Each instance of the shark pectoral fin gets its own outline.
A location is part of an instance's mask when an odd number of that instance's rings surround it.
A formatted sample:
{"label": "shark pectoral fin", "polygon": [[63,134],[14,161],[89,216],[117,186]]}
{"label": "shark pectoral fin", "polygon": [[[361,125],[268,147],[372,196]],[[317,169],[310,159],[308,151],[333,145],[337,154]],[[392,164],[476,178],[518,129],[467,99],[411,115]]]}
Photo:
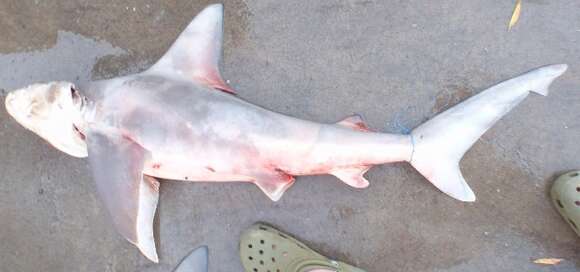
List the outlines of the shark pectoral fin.
{"label": "shark pectoral fin", "polygon": [[222,49],[223,25],[223,5],[219,4],[215,4],[207,7],[197,15],[181,34],[168,51],[159,61],[150,68],[147,72],[156,73],[174,77],[176,76],[227,92],[232,93],[236,93],[222,78],[219,69],[219,65]]}
{"label": "shark pectoral fin", "polygon": [[356,130],[368,132],[372,131],[371,130],[366,124],[361,116],[357,114],[352,114],[354,115],[349,116],[342,120],[336,123],[338,125]]}
{"label": "shark pectoral fin", "polygon": [[158,262],[153,233],[153,221],[157,205],[159,183],[155,178],[143,175],[143,166],[148,152],[138,144],[116,132],[104,131],[92,128],[87,134],[89,160],[98,193],[109,213],[118,232],[129,241],[137,246],[144,255],[153,262]]}
{"label": "shark pectoral fin", "polygon": [[370,166],[360,166],[362,167],[347,168],[334,170],[329,173],[333,175],[341,180],[345,183],[355,188],[365,188],[369,186],[369,181],[363,176],[370,168]]}
{"label": "shark pectoral fin", "polygon": [[278,201],[282,196],[287,189],[294,183],[295,179],[294,177],[286,173],[279,171],[271,172],[261,173],[257,175],[256,174],[253,182],[273,201]]}

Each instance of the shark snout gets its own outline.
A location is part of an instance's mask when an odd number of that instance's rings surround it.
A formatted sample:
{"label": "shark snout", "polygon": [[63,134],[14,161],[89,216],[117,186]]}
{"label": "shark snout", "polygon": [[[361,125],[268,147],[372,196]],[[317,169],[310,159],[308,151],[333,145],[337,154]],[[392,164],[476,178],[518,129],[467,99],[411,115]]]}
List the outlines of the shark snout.
{"label": "shark snout", "polygon": [[25,90],[20,89],[20,90],[13,91],[8,94],[5,99],[5,107],[7,112],[15,119],[19,122],[22,123],[30,111],[31,103],[30,99]]}
{"label": "shark snout", "polygon": [[4,103],[5,101],[5,107],[8,113],[15,118],[16,118],[16,114],[15,109],[17,102],[18,104],[18,100],[17,98],[18,96],[16,92],[10,92],[6,97]]}
{"label": "shark snout", "polygon": [[7,108],[10,107],[13,102],[14,98],[14,93],[10,92],[10,94],[9,92],[5,99],[5,105]]}

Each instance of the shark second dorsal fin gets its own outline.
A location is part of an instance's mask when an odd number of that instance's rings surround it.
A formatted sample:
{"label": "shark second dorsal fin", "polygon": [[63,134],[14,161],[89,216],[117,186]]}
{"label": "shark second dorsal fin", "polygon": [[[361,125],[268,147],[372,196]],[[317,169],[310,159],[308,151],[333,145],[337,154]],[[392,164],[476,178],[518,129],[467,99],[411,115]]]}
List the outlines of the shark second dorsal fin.
{"label": "shark second dorsal fin", "polygon": [[148,70],[145,72],[161,74],[171,77],[177,77],[188,80],[230,93],[236,93],[222,78],[219,70],[219,66],[222,50],[223,26],[223,5],[219,4],[215,4],[207,7],[197,15],[182,33],[162,58]]}
{"label": "shark second dorsal fin", "polygon": [[367,132],[371,131],[369,127],[366,124],[361,116],[357,114],[353,114],[336,123],[338,125],[356,130]]}

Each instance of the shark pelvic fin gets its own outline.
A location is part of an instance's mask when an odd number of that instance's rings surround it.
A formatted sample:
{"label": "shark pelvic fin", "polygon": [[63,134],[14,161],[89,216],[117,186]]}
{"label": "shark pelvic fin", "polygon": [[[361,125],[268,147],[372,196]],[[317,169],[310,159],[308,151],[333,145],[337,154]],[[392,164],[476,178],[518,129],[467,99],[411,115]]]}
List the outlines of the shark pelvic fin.
{"label": "shark pelvic fin", "polygon": [[273,172],[270,172],[258,174],[254,179],[254,183],[273,201],[278,201],[282,196],[287,189],[294,183],[295,179],[294,177],[288,174],[281,171],[277,171]]}
{"label": "shark pelvic fin", "polygon": [[344,182],[349,185],[355,188],[365,188],[369,186],[369,181],[363,176],[370,168],[370,166],[361,166],[359,167],[349,168],[333,170],[330,173]]}
{"label": "shark pelvic fin", "polygon": [[148,152],[136,143],[114,131],[105,131],[92,128],[87,135],[89,162],[99,195],[109,213],[114,225],[120,234],[130,242],[136,245],[147,258],[154,262],[158,262],[153,232],[153,221],[158,201],[159,183],[155,178],[143,175],[143,166]]}
{"label": "shark pelvic fin", "polygon": [[368,127],[361,116],[357,114],[353,114],[340,121],[336,123],[338,125],[356,130],[368,132],[372,130]]}
{"label": "shark pelvic fin", "polygon": [[146,72],[153,73],[162,74],[169,77],[178,77],[188,80],[230,93],[236,93],[222,78],[219,69],[219,64],[222,52],[223,24],[223,5],[219,4],[215,4],[207,7],[197,15],[182,33],[163,57]]}

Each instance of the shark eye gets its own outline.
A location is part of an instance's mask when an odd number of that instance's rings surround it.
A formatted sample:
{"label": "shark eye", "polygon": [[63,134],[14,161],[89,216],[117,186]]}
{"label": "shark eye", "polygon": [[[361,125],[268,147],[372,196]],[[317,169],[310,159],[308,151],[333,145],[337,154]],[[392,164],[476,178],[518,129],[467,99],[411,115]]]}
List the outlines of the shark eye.
{"label": "shark eye", "polygon": [[74,98],[79,96],[77,90],[73,87],[71,85],[70,89],[72,98],[73,97]]}
{"label": "shark eye", "polygon": [[75,104],[78,102],[80,102],[81,98],[81,97],[78,92],[75,88],[71,86],[70,90],[72,99]]}

